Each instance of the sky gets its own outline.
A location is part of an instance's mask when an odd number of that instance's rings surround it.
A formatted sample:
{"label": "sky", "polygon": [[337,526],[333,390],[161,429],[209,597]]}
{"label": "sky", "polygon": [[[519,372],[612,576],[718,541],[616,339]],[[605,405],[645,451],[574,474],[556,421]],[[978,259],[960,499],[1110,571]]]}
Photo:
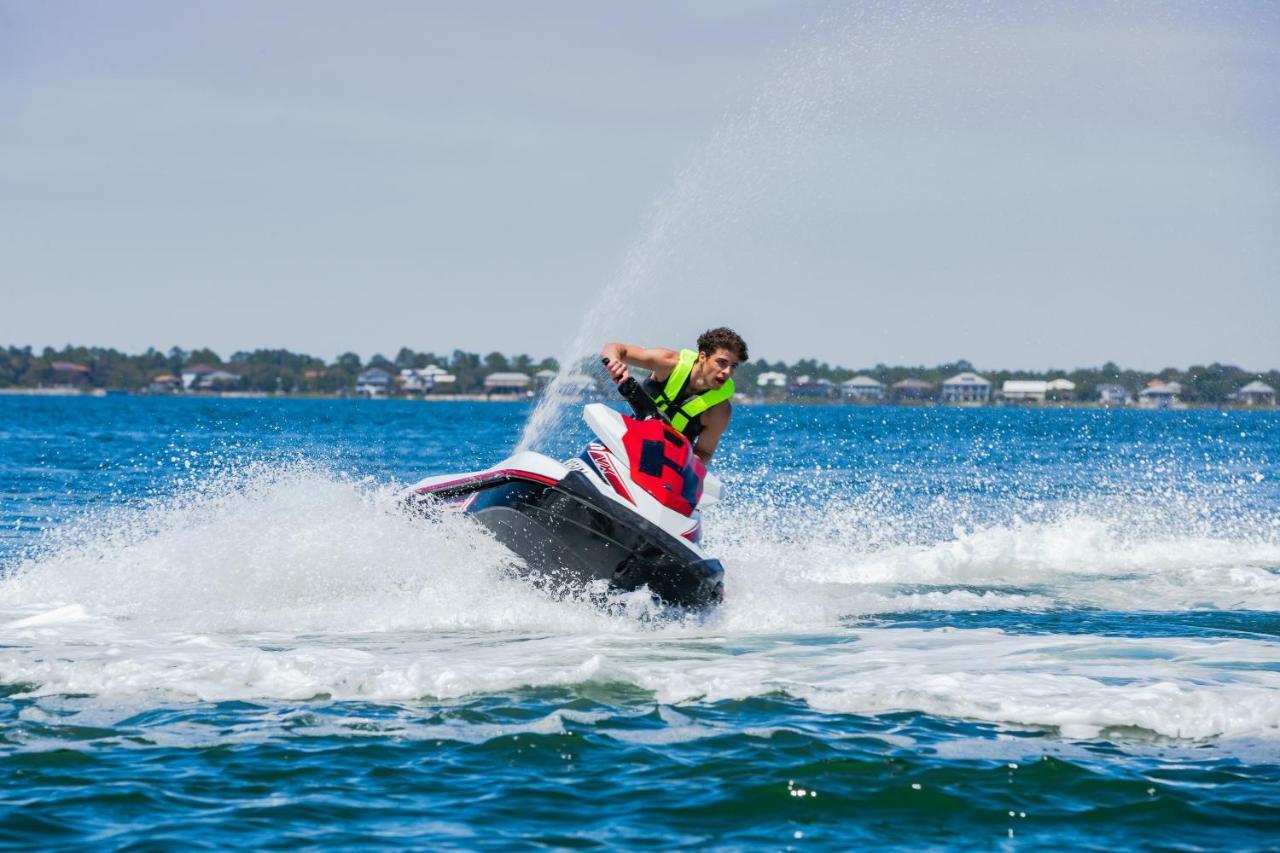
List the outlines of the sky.
{"label": "sky", "polygon": [[807,356],[850,367],[968,361],[985,368],[1069,369],[1111,362],[1149,370],[1219,361],[1259,370],[1280,367],[1280,7],[1276,2],[855,2],[350,2],[196,3],[0,0],[0,345],[212,348],[218,352],[281,347],[329,358],[346,351],[393,356],[399,348],[561,356],[617,338],[647,346],[686,347],[703,328],[730,324],[746,337],[754,357],[791,361]]}

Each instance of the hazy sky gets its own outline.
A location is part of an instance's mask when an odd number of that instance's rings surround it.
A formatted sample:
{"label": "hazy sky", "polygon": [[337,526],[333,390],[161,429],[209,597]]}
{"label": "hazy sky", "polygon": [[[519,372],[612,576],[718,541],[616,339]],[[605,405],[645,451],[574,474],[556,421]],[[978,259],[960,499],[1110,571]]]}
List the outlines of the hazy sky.
{"label": "hazy sky", "polygon": [[808,355],[849,366],[970,360],[984,367],[1080,367],[1110,360],[1147,369],[1219,360],[1257,369],[1280,367],[1280,4],[1270,2],[981,3],[808,2],[298,3],[0,2],[0,345],[210,346],[221,352],[279,346],[323,356],[419,349],[560,355],[575,335],[678,346],[711,324],[738,327],[757,356],[790,360]]}

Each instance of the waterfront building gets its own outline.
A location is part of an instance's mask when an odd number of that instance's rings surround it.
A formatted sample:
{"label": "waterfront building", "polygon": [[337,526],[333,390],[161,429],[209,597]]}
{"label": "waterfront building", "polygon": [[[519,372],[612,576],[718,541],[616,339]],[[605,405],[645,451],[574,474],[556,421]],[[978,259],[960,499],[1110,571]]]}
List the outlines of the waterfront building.
{"label": "waterfront building", "polygon": [[1127,406],[1133,401],[1127,389],[1120,385],[1116,384],[1104,384],[1097,387],[1100,402],[1105,406]]}
{"label": "waterfront building", "polygon": [[935,385],[915,378],[907,378],[891,385],[893,398],[900,401],[915,400],[924,400],[932,398]]}
{"label": "waterfront building", "polygon": [[54,361],[50,366],[53,373],[54,382],[53,387],[64,389],[84,389],[89,383],[89,378],[91,371],[89,367],[77,363],[65,361]]}
{"label": "waterfront building", "polygon": [[835,384],[830,380],[823,378],[814,379],[808,375],[803,375],[797,378],[796,382],[788,387],[789,394],[793,397],[801,399],[828,399],[834,396],[836,392]]}
{"label": "waterfront building", "polygon": [[418,371],[426,386],[426,392],[430,393],[445,386],[450,390],[456,385],[457,377],[434,363]]}
{"label": "waterfront building", "polygon": [[1048,382],[1041,380],[1006,380],[1002,385],[1000,394],[1006,401],[1014,403],[1041,403],[1045,401],[1048,389]]}
{"label": "waterfront building", "polygon": [[184,391],[201,390],[220,390],[238,384],[241,379],[240,375],[203,363],[186,366],[181,370],[181,386]]}
{"label": "waterfront building", "polygon": [[456,381],[456,376],[449,373],[436,365],[430,365],[424,368],[416,369],[402,369],[397,380],[401,392],[407,394],[427,394],[435,390],[438,386],[447,385],[452,386]]}
{"label": "waterfront building", "polygon": [[147,387],[147,391],[154,394],[161,393],[173,393],[181,387],[182,383],[181,379],[177,376],[165,373],[155,376],[151,381]]}
{"label": "waterfront building", "polygon": [[216,369],[200,377],[194,386],[200,390],[222,390],[240,383],[241,375],[220,369]]}
{"label": "waterfront building", "polygon": [[1244,386],[1232,396],[1237,400],[1247,406],[1274,406],[1276,402],[1276,390],[1258,379]]}
{"label": "waterfront building", "polygon": [[533,381],[527,374],[515,372],[495,372],[486,377],[484,381],[485,394],[521,394],[528,391]]}
{"label": "waterfront building", "polygon": [[1181,384],[1177,382],[1164,382],[1158,379],[1152,379],[1146,388],[1139,393],[1139,405],[1150,408],[1166,408],[1176,405],[1179,401],[1183,390]]}
{"label": "waterfront building", "polygon": [[757,385],[762,388],[773,387],[784,388],[787,384],[787,376],[785,373],[769,371],[759,374],[757,378]]}
{"label": "waterfront building", "polygon": [[1046,385],[1047,399],[1056,401],[1071,400],[1075,399],[1076,384],[1070,380],[1063,378],[1057,378],[1048,381]]}
{"label": "waterfront building", "polygon": [[180,373],[182,386],[183,390],[192,390],[196,383],[204,377],[215,372],[218,368],[202,363],[197,363],[183,368]]}
{"label": "waterfront building", "polygon": [[966,371],[949,378],[942,383],[941,398],[944,402],[959,403],[988,402],[991,395],[991,385],[990,381],[972,371]]}
{"label": "waterfront building", "polygon": [[424,393],[427,388],[424,381],[416,369],[408,368],[403,368],[399,372],[396,382],[398,384],[400,392],[405,394]]}
{"label": "waterfront building", "polygon": [[1016,403],[1043,403],[1047,400],[1073,400],[1076,384],[1064,378],[1050,380],[1006,380],[1001,387],[1000,396],[1006,401]]}
{"label": "waterfront building", "polygon": [[884,384],[869,376],[859,375],[841,383],[841,394],[846,399],[868,402],[878,402],[884,399]]}
{"label": "waterfront building", "polygon": [[356,380],[355,393],[373,398],[385,397],[392,386],[392,375],[381,368],[370,368],[359,374]]}

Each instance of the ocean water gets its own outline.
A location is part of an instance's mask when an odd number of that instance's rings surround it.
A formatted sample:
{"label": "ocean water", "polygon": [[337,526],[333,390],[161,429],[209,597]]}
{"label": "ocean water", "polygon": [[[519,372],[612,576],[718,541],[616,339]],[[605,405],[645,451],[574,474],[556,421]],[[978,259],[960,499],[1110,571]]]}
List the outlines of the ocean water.
{"label": "ocean water", "polygon": [[[1280,413],[1198,411],[987,410],[740,406],[716,462],[727,499],[707,513],[705,546],[726,564],[726,604],[702,618],[658,612],[640,595],[619,599],[609,611],[575,600],[553,600],[502,572],[513,557],[462,517],[429,524],[396,511],[396,489],[426,474],[487,466],[508,452],[529,415],[528,405],[354,401],[0,397],[0,846],[25,847],[579,847],[1094,849],[1275,849],[1280,843]],[[582,426],[553,438],[564,452],[587,439]]]}

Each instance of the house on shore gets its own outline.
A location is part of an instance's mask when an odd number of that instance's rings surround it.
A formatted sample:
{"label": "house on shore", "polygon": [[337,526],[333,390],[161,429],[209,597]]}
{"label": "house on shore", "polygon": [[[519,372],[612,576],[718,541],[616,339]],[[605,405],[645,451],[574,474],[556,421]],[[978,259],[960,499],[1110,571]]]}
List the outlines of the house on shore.
{"label": "house on shore", "polygon": [[355,387],[355,393],[360,396],[366,396],[372,398],[379,398],[386,397],[393,386],[393,382],[391,374],[385,370],[376,367],[367,369],[357,376]]}
{"label": "house on shore", "polygon": [[1051,380],[1007,380],[1001,385],[1000,398],[1012,403],[1030,403],[1041,404],[1050,400],[1056,401],[1074,399],[1076,384],[1062,377]]}
{"label": "house on shore", "polygon": [[907,378],[891,385],[893,399],[899,401],[920,401],[932,399],[935,386],[931,383],[914,378]]}
{"label": "house on shore", "polygon": [[1047,399],[1054,401],[1067,401],[1075,399],[1076,388],[1076,384],[1070,380],[1061,377],[1047,381],[1046,387]]}
{"label": "house on shore", "polygon": [[239,384],[242,376],[207,364],[195,364],[183,368],[181,372],[181,386],[184,391],[200,391],[223,390]]}
{"label": "house on shore", "polygon": [[774,371],[761,372],[757,377],[756,383],[759,388],[785,388],[787,384],[787,374]]}
{"label": "house on shore", "polygon": [[162,373],[152,378],[146,389],[148,393],[157,394],[169,394],[174,393],[182,387],[182,381],[179,377],[172,374]]}
{"label": "house on shore", "polygon": [[796,382],[788,387],[788,393],[792,398],[811,400],[832,398],[836,392],[836,386],[832,381],[824,378],[815,379],[808,375],[803,375],[797,378]]}
{"label": "house on shore", "polygon": [[1045,403],[1048,391],[1048,382],[1041,380],[1005,380],[1002,385],[1000,396],[1009,403]]}
{"label": "house on shore", "polygon": [[533,381],[529,375],[517,372],[495,372],[486,377],[484,381],[484,388],[486,396],[495,395],[523,395],[529,392]]}
{"label": "house on shore", "polygon": [[1127,406],[1132,403],[1132,399],[1127,389],[1123,386],[1116,384],[1105,384],[1097,386],[1097,390],[1101,404],[1105,406]]}
{"label": "house on shore", "polygon": [[401,392],[407,394],[419,394],[426,395],[446,386],[451,389],[456,382],[456,376],[433,364],[421,369],[402,369],[397,380]]}
{"label": "house on shore", "polygon": [[1158,379],[1152,379],[1147,386],[1139,394],[1139,405],[1146,408],[1168,408],[1178,404],[1183,390],[1181,384],[1175,381],[1166,383]]}
{"label": "house on shore", "polygon": [[971,371],[966,371],[951,377],[942,383],[941,398],[943,402],[952,403],[984,403],[989,401],[991,396],[991,382],[983,377]]}
{"label": "house on shore", "polygon": [[1276,406],[1276,390],[1260,380],[1256,380],[1247,384],[1232,395],[1235,400],[1247,406]]}
{"label": "house on shore", "polygon": [[220,370],[221,369],[204,363],[198,363],[182,368],[180,375],[183,390],[188,391],[195,389],[199,382],[206,377]]}
{"label": "house on shore", "polygon": [[55,388],[82,389],[88,386],[91,369],[87,366],[69,361],[54,361],[50,366],[53,376]]}
{"label": "house on shore", "polygon": [[840,387],[842,397],[847,400],[862,402],[881,402],[884,397],[884,384],[867,375],[858,375],[842,383]]}

